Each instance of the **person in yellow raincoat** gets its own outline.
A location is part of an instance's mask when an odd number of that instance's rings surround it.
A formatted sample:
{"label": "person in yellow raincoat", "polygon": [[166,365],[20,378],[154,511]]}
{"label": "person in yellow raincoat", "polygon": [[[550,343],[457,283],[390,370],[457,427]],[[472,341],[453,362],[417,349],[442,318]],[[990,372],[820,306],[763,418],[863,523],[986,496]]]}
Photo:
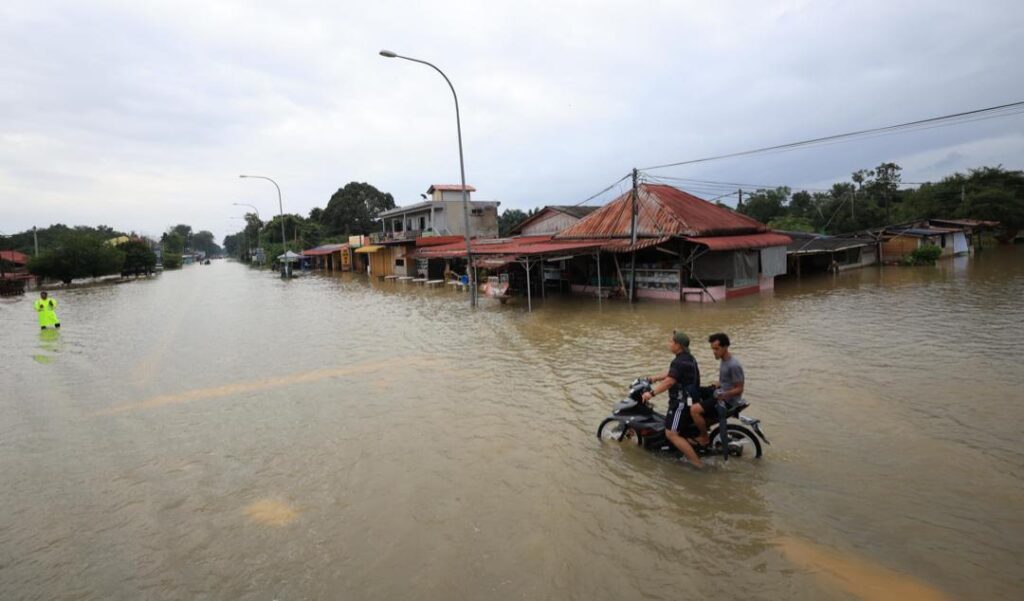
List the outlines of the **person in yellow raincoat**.
{"label": "person in yellow raincoat", "polygon": [[38,314],[40,329],[45,329],[51,326],[55,328],[60,328],[60,322],[55,311],[57,304],[56,300],[49,298],[46,291],[40,292],[40,299],[36,300],[34,304],[34,308]]}

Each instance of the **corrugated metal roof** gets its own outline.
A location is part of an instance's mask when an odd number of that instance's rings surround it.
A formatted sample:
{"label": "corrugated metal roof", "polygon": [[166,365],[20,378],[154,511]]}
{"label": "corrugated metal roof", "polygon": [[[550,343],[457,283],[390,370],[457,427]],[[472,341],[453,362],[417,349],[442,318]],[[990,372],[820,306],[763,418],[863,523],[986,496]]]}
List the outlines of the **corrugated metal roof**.
{"label": "corrugated metal roof", "polygon": [[662,237],[658,238],[650,238],[640,239],[635,245],[631,244],[629,239],[618,239],[607,241],[601,246],[601,250],[617,253],[627,253],[636,250],[640,250],[661,244],[671,239],[670,237]]}
{"label": "corrugated metal roof", "polygon": [[755,249],[776,246],[786,246],[793,241],[789,236],[773,232],[762,232],[753,234],[726,236],[694,237],[685,237],[688,241],[706,246],[713,251],[737,250],[742,249]]}
{"label": "corrugated metal roof", "polygon": [[836,237],[804,232],[796,232],[778,231],[793,240],[787,246],[787,252],[793,254],[811,254],[837,252],[853,248],[862,248],[870,245],[875,242],[865,239]]}
{"label": "corrugated metal roof", "polygon": [[464,243],[464,236],[456,236],[422,236],[415,239],[416,245],[418,247],[429,247],[445,245],[457,243]]}
{"label": "corrugated metal roof", "polygon": [[[707,236],[755,233],[767,231],[767,227],[754,219],[696,197],[681,190],[666,185],[642,184],[638,187],[638,236],[643,238],[673,236]],[[557,235],[557,239],[588,238],[627,238],[631,236],[632,201],[632,191],[628,191]]]}
{"label": "corrugated metal roof", "polygon": [[28,255],[15,250],[4,250],[0,252],[0,259],[9,263],[24,265],[29,261]]}
{"label": "corrugated metal roof", "polygon": [[[470,245],[474,255],[487,256],[509,255],[514,256],[529,256],[578,251],[592,248],[596,249],[609,240],[573,240],[565,241],[553,240],[551,236],[531,236],[518,238],[489,240],[473,240]],[[441,246],[424,248],[415,253],[415,258],[443,258],[464,257],[467,251],[463,242]]]}

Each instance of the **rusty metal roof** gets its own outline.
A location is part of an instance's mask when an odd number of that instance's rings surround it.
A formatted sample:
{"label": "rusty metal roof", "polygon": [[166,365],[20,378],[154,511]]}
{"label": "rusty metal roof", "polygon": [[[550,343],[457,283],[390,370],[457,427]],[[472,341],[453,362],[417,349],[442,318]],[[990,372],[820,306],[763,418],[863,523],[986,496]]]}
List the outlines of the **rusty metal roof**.
{"label": "rusty metal roof", "polygon": [[[754,219],[709,202],[670,186],[644,183],[638,187],[638,238],[656,238],[670,236],[708,236],[756,233],[767,231],[767,227]],[[558,234],[557,239],[613,238],[626,238],[631,237],[632,191],[628,191]]]}
{"label": "rusty metal roof", "polygon": [[28,255],[15,250],[2,250],[0,253],[0,260],[19,265],[24,265],[28,263],[29,259]]}
{"label": "rusty metal roof", "polygon": [[[472,240],[471,245],[473,255],[490,256],[530,256],[581,251],[587,249],[596,249],[609,240],[554,240],[550,236],[527,236],[518,238],[487,240]],[[465,257],[466,251],[464,242],[453,244],[422,248],[415,253],[415,258],[442,258]]]}
{"label": "rusty metal roof", "polygon": [[793,241],[789,236],[773,232],[762,232],[753,234],[726,236],[694,237],[685,237],[687,241],[706,246],[713,251],[737,250],[742,249],[756,249],[777,246],[786,246]]}

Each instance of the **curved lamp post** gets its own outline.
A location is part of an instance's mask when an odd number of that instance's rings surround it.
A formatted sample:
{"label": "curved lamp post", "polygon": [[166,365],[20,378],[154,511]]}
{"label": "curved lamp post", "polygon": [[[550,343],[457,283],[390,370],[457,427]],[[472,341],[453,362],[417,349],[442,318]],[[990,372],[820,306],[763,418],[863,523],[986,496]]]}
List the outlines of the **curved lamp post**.
{"label": "curved lamp post", "polygon": [[470,283],[470,292],[471,306],[476,307],[477,303],[477,288],[471,248],[470,235],[468,195],[466,188],[466,183],[462,140],[461,133],[461,124],[458,100],[454,86],[444,72],[436,66],[429,62],[414,58],[400,55],[388,50],[382,50],[378,53],[385,58],[398,58],[425,65],[437,71],[445,80],[452,92],[455,104],[461,182],[462,188],[463,211],[467,260],[468,264],[467,273]]}
{"label": "curved lamp post", "polygon": [[[287,253],[287,245],[285,228],[283,210],[283,206],[281,192],[280,188],[276,181],[269,177],[257,175],[240,175],[239,178],[250,178],[263,179],[269,181],[274,184],[278,194],[279,200],[279,213],[281,220],[281,224],[282,242],[285,253]],[[284,260],[282,268],[282,277],[288,277],[290,266],[288,262]]]}

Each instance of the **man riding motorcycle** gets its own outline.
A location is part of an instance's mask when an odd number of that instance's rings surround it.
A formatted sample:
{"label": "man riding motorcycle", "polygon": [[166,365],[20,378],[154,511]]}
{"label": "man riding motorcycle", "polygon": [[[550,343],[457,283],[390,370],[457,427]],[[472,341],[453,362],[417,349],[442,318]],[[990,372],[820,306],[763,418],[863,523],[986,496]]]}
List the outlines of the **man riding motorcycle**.
{"label": "man riding motorcycle", "polygon": [[669,404],[665,419],[665,436],[695,467],[700,468],[702,464],[695,450],[688,440],[679,434],[682,428],[688,425],[690,417],[687,413],[686,400],[687,394],[699,400],[700,374],[697,362],[689,350],[690,338],[682,331],[674,330],[669,343],[669,349],[675,356],[666,373],[648,377],[653,385],[652,390],[643,394],[644,402],[667,390],[669,394]]}

